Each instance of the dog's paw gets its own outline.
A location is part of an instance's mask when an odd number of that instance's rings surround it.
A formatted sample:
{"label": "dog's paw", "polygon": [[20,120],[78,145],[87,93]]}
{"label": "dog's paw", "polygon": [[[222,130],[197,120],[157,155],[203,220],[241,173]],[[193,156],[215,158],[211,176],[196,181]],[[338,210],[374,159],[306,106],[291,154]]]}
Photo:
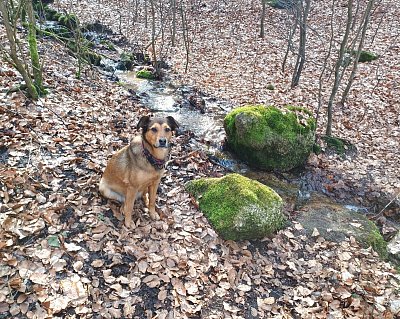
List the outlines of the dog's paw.
{"label": "dog's paw", "polygon": [[149,214],[151,218],[151,219],[156,220],[160,220],[160,216],[159,215],[155,210],[154,207],[153,209],[149,209]]}
{"label": "dog's paw", "polygon": [[130,228],[132,224],[132,213],[130,212],[131,213],[126,213],[123,208],[122,206],[120,210],[121,213],[124,217],[124,223],[127,228]]}

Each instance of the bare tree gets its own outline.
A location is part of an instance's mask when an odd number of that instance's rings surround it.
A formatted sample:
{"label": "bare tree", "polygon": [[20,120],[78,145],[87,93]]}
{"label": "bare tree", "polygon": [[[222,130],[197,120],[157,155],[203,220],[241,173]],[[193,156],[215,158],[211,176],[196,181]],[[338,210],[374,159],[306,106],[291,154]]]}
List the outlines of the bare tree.
{"label": "bare tree", "polygon": [[176,32],[176,22],[177,24],[176,17],[176,12],[177,8],[176,4],[176,0],[171,0],[171,4],[172,18],[172,23],[171,40],[171,46],[173,47],[175,46]]}
{"label": "bare tree", "polygon": [[[359,38],[359,41],[356,53],[354,59],[351,73],[348,80],[341,99],[341,104],[344,104],[346,100],[354,80],[356,74],[361,53],[362,52],[365,40],[366,32],[368,28],[372,11],[374,4],[374,0],[368,0],[367,7],[364,14],[359,30],[363,29]],[[358,34],[361,32],[357,32],[357,36],[356,39],[358,39]]]}
{"label": "bare tree", "polygon": [[[28,94],[32,99],[38,99],[39,96],[45,93],[42,81],[42,68],[39,57],[36,36],[36,24],[32,4],[32,0],[17,2],[1,0],[0,3],[0,11],[3,17],[3,23],[5,27],[8,43],[8,49],[2,46],[0,48],[3,58],[8,62],[14,66],[21,75],[25,83]],[[26,12],[28,17],[28,36],[29,58],[23,50],[17,33],[17,29],[22,12]]]}
{"label": "bare tree", "polygon": [[336,60],[334,74],[334,82],[328,102],[328,106],[327,107],[328,111],[327,120],[326,135],[331,137],[332,131],[333,107],[334,101],[339,88],[340,83],[343,75],[344,70],[343,69],[347,67],[344,64],[344,58],[348,41],[349,38],[353,15],[353,0],[349,0],[347,7],[347,20],[345,32],[342,40],[340,44],[340,49]]}
{"label": "bare tree", "polygon": [[260,25],[260,37],[263,38],[264,38],[265,28],[264,26],[265,22],[266,10],[266,6],[267,0],[261,0],[262,5],[262,9]]}
{"label": "bare tree", "polygon": [[301,74],[303,70],[306,59],[306,38],[307,22],[308,16],[310,9],[311,0],[302,0],[297,2],[299,3],[295,6],[297,14],[296,15],[299,21],[300,33],[300,37],[298,49],[296,62],[292,78],[291,88],[292,88],[298,85],[300,80]]}
{"label": "bare tree", "polygon": [[185,70],[185,74],[188,70],[189,59],[190,51],[190,44],[188,22],[186,11],[184,10],[182,2],[181,3],[180,10],[182,22],[182,31],[184,44],[185,48],[186,55]]}
{"label": "bare tree", "polygon": [[[349,63],[346,59],[346,55],[352,56],[353,62],[350,74],[345,84],[345,88],[342,94],[341,101],[341,105],[345,102],[354,80],[357,70],[360,55],[364,45],[367,30],[369,26],[372,12],[375,4],[375,0],[368,0],[364,9],[359,0],[355,5],[354,0],[349,0],[347,7],[347,15],[345,32],[342,39],[338,56],[335,64],[334,73],[334,81],[328,102],[327,109],[328,112],[327,117],[326,136],[331,136],[332,132],[333,112],[333,106],[336,100],[336,96],[339,90],[340,85],[345,75],[345,72],[349,65]],[[359,24],[358,23],[357,15],[361,16]],[[353,12],[353,7],[356,6],[356,12]],[[352,33],[351,32],[353,29],[354,36],[351,37]]]}

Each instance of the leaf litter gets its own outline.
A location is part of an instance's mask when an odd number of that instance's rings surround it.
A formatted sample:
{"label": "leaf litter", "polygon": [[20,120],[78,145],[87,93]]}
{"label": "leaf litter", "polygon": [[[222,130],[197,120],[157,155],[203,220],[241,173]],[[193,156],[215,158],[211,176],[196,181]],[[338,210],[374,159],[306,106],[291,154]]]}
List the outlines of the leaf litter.
{"label": "leaf litter", "polygon": [[[310,238],[301,226],[295,223],[272,238],[251,242],[229,242],[219,238],[183,188],[184,183],[189,179],[206,176],[220,176],[226,172],[210,162],[204,153],[191,147],[191,134],[176,135],[170,164],[161,185],[158,207],[162,217],[160,221],[151,221],[141,205],[135,208],[136,219],[135,228],[126,229],[116,215],[119,206],[100,197],[97,187],[102,172],[110,155],[127,143],[140,116],[147,113],[123,88],[92,71],[90,76],[76,79],[74,61],[59,44],[41,38],[41,44],[49,48],[45,53],[47,64],[44,77],[51,93],[37,103],[32,103],[19,92],[8,95],[2,94],[1,116],[0,209],[0,315],[4,317],[29,318],[68,317],[94,318],[298,318],[395,318],[399,312],[399,277],[391,265],[380,260],[374,250],[361,248],[352,237],[340,244],[327,241],[315,230]],[[2,65],[0,80],[3,88],[22,81],[9,65]]]}

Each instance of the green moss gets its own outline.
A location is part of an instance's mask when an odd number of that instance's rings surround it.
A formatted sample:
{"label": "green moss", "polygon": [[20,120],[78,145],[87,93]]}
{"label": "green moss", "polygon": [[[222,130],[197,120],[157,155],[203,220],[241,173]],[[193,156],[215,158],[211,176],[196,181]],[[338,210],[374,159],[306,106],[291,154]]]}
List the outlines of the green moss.
{"label": "green moss", "polygon": [[314,143],[313,146],[313,153],[317,154],[317,155],[321,154],[322,150],[321,146],[317,143]]}
{"label": "green moss", "polygon": [[58,18],[58,22],[62,25],[70,29],[70,30],[74,30],[77,28],[78,24],[78,18],[73,14],[64,14],[66,15],[61,14]]}
{"label": "green moss", "polygon": [[350,149],[355,147],[348,141],[347,140],[336,137],[330,136],[323,136],[322,138],[325,142],[328,148],[333,149],[337,154],[341,155],[345,154],[347,149]]}
{"label": "green moss", "polygon": [[136,77],[139,78],[151,80],[154,80],[155,78],[154,74],[151,71],[143,69],[144,70],[140,70],[136,72]]}
{"label": "green moss", "polygon": [[47,6],[45,6],[44,9],[44,13],[47,20],[52,21],[58,21],[58,19],[60,16],[60,15],[56,10],[52,9]]}
{"label": "green moss", "polygon": [[[358,61],[362,63],[367,62],[369,62],[378,59],[378,56],[375,54],[371,52],[367,51],[361,51],[360,56]],[[356,51],[354,51],[354,56],[356,53]]]}
{"label": "green moss", "polygon": [[268,84],[266,88],[268,90],[274,90],[275,88],[273,84]]}
{"label": "green moss", "polygon": [[111,51],[116,51],[115,46],[109,41],[105,40],[101,40],[100,43],[104,45]]}
{"label": "green moss", "polygon": [[87,50],[83,55],[84,59],[91,64],[97,66],[99,66],[101,61],[101,56],[96,53],[92,51]]}
{"label": "green moss", "polygon": [[186,184],[186,188],[191,194],[198,198],[200,210],[205,214],[215,229],[224,239],[237,240],[261,238],[270,235],[279,229],[284,225],[285,219],[281,212],[282,204],[281,198],[270,188],[254,180],[249,179],[237,174],[230,174],[222,178],[214,178],[194,180]]}
{"label": "green moss", "polygon": [[284,112],[272,106],[266,107],[262,105],[254,106],[250,105],[235,109],[226,116],[224,120],[224,125],[227,135],[228,146],[233,150],[243,159],[247,161],[252,165],[265,169],[290,169],[305,161],[312,148],[316,124],[311,112],[303,108],[290,106]]}
{"label": "green moss", "polygon": [[120,60],[117,67],[120,70],[131,70],[134,64],[134,56],[131,54],[123,52],[120,56]]}
{"label": "green moss", "polygon": [[368,221],[368,222],[370,229],[369,233],[365,241],[367,245],[372,247],[379,255],[382,259],[388,259],[387,243],[384,239],[380,233],[378,228],[377,227],[372,221]]}

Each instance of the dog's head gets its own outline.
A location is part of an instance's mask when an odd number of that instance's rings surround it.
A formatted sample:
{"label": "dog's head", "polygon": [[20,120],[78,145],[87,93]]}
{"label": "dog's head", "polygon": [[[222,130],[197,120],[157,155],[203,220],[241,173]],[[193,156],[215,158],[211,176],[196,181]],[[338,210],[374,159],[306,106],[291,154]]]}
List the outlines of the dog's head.
{"label": "dog's head", "polygon": [[142,135],[145,141],[155,148],[169,148],[169,142],[172,136],[172,132],[176,130],[180,126],[177,122],[172,116],[168,116],[164,118],[152,118],[148,116],[143,116],[139,121],[137,125],[137,129],[142,128]]}

